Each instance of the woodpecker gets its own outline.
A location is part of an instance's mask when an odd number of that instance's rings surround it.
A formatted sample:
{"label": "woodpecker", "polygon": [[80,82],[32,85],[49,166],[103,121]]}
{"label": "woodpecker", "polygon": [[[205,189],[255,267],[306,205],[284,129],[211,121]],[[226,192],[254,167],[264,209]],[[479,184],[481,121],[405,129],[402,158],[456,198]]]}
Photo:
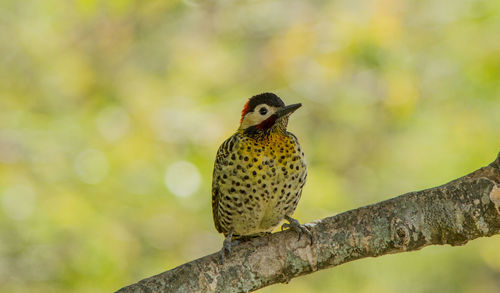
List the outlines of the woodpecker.
{"label": "woodpecker", "polygon": [[226,237],[221,252],[220,257],[222,262],[225,254],[230,253],[232,244],[270,233],[276,227],[286,219],[289,223],[283,224],[281,228],[289,228],[297,232],[300,240],[302,233],[307,234],[312,239],[311,233],[295,219],[291,217],[294,212],[301,195],[307,176],[307,167],[303,151],[296,136],[287,131],[289,116],[300,107],[300,103],[286,106],[278,96],[272,93],[263,93],[252,97],[244,105],[241,115],[240,126],[234,134],[222,143],[218,150],[214,166],[212,186],[212,207],[213,217],[216,229]]}

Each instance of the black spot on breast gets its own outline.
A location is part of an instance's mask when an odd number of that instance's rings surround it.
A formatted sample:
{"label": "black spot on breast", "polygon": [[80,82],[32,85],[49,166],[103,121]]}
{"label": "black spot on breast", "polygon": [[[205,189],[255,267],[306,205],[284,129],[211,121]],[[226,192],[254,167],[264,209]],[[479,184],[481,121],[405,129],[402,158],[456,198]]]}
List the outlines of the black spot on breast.
{"label": "black spot on breast", "polygon": [[253,176],[256,176],[257,174],[257,172],[255,170],[252,172]]}
{"label": "black spot on breast", "polygon": [[290,166],[290,169],[294,170],[293,169],[294,165],[292,164],[290,164],[289,168]]}
{"label": "black spot on breast", "polygon": [[242,189],[240,189],[240,193],[242,194],[246,194],[246,191]]}
{"label": "black spot on breast", "polygon": [[223,174],[223,178],[226,179],[227,179],[227,175],[225,174]]}
{"label": "black spot on breast", "polygon": [[249,159],[248,155],[247,157],[246,155],[244,158],[244,161],[248,161]]}
{"label": "black spot on breast", "polygon": [[246,174],[243,178],[243,180],[245,180],[249,179],[249,176],[247,175]]}
{"label": "black spot on breast", "polygon": [[240,182],[235,182],[236,187],[237,186],[240,186]]}
{"label": "black spot on breast", "polygon": [[252,186],[250,184],[246,184],[246,187],[249,188]]}
{"label": "black spot on breast", "polygon": [[232,188],[228,191],[231,193],[235,192],[235,188]]}
{"label": "black spot on breast", "polygon": [[231,156],[231,160],[235,160],[236,158],[235,154],[232,154]]}

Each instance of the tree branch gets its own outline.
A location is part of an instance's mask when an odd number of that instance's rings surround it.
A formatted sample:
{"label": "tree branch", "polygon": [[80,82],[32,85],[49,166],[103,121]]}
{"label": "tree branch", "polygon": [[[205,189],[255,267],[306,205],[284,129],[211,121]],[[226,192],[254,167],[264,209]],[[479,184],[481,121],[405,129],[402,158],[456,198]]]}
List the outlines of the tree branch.
{"label": "tree branch", "polygon": [[287,282],[292,278],[366,257],[374,257],[386,254],[417,250],[429,245],[463,245],[472,239],[500,234],[500,152],[497,159],[491,164],[472,173],[441,186],[421,191],[412,192],[381,202],[349,211],[307,224],[314,237],[314,242],[311,246],[307,236],[298,241],[296,232],[286,231],[277,233],[245,242],[233,247],[231,257],[225,259],[224,265],[219,265],[217,253],[206,256],[179,266],[173,269],[145,279],[116,291],[121,293],[132,292],[249,292],[279,282]]}

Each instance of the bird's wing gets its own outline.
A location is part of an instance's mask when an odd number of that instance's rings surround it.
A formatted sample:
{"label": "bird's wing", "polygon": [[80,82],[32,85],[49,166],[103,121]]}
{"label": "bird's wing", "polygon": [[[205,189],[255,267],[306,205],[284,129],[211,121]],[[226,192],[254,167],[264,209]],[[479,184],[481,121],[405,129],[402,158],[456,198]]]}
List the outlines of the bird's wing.
{"label": "bird's wing", "polygon": [[240,139],[240,134],[236,133],[223,142],[219,148],[216,157],[214,167],[212,185],[212,208],[214,223],[216,228],[218,232],[222,233],[226,233],[229,231],[223,231],[222,227],[219,221],[218,207],[221,195],[222,196],[220,188],[220,182],[222,175],[224,166],[228,166],[228,159],[230,154],[236,149]]}

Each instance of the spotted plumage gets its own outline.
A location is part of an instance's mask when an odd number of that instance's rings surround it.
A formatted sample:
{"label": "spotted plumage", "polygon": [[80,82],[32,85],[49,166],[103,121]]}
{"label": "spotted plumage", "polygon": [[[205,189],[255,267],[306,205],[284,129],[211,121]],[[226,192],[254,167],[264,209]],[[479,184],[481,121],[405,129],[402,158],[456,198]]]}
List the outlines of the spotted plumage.
{"label": "spotted plumage", "polygon": [[[242,239],[254,237],[270,232],[286,218],[292,215],[300,198],[303,187],[306,181],[307,169],[303,151],[294,135],[286,130],[290,114],[300,107],[300,104],[286,106],[278,96],[270,93],[265,93],[250,98],[243,108],[240,126],[236,133],[222,143],[218,151],[214,168],[212,190],[212,205],[214,222],[217,230],[232,239]],[[296,230],[302,228],[292,227]]]}

